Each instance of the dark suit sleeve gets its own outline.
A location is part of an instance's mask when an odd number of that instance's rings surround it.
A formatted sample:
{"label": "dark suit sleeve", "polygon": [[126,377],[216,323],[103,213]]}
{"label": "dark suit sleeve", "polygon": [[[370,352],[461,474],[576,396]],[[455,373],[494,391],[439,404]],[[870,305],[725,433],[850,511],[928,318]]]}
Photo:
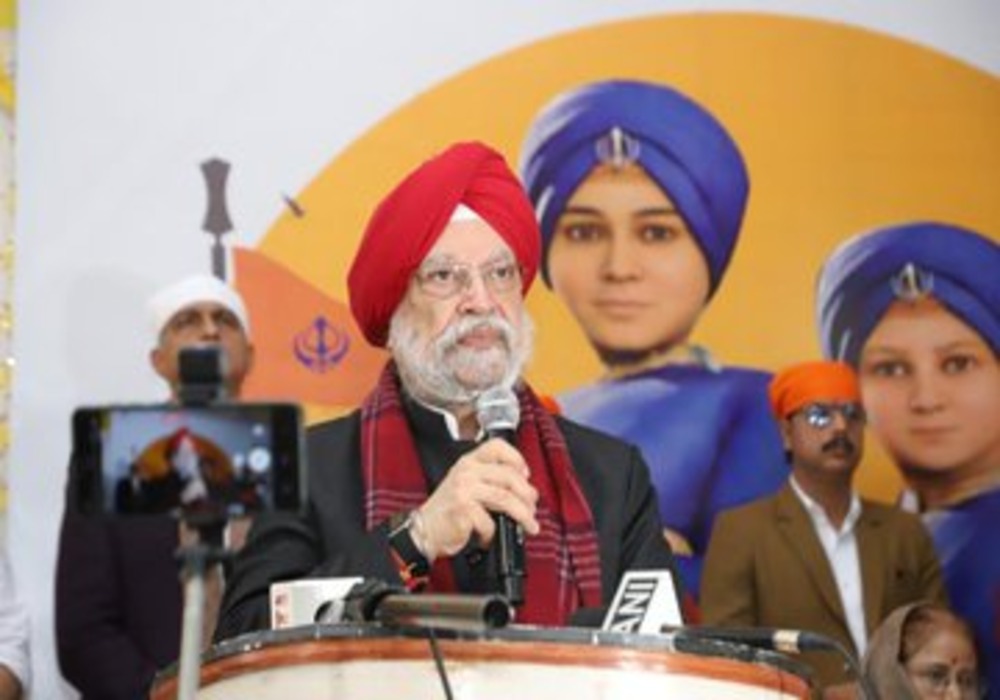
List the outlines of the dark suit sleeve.
{"label": "dark suit sleeve", "polygon": [[704,622],[708,624],[740,626],[753,626],[758,624],[756,617],[757,604],[756,579],[754,572],[753,549],[748,543],[753,541],[753,535],[747,532],[746,519],[741,517],[739,511],[725,511],[716,518],[705,558],[700,595],[700,604]]}
{"label": "dark suit sleeve", "polygon": [[355,416],[310,431],[308,436],[309,472],[308,508],[304,515],[289,513],[264,513],[255,519],[246,544],[237,557],[227,584],[214,637],[218,640],[270,627],[269,589],[272,583],[297,579],[358,576],[400,583],[399,573],[391,560],[385,524],[368,531],[364,528],[363,497],[357,442],[358,422]]}
{"label": "dark suit sleeve", "polygon": [[[567,442],[574,468],[593,515],[598,536],[601,556],[602,601],[605,606],[610,605],[624,573],[634,570],[670,570],[682,605],[685,598],[672,552],[663,534],[657,499],[646,463],[637,448],[610,436],[559,417],[558,422]],[[596,622],[601,616],[601,611],[580,611],[580,615],[574,616],[573,624],[584,624],[583,619]]]}
{"label": "dark suit sleeve", "polygon": [[138,698],[144,696],[157,669],[156,663],[142,652],[130,637],[125,628],[124,594],[108,523],[100,519],[84,517],[67,508],[62,524],[58,547],[55,592],[55,615],[58,661],[64,677],[87,697],[118,698]]}
{"label": "dark suit sleeve", "polygon": [[270,628],[269,588],[272,583],[297,579],[358,576],[376,578],[398,583],[400,577],[390,558],[385,525],[366,533],[360,528],[352,528],[353,541],[336,550],[327,552],[317,524],[322,519],[314,513],[304,517],[287,514],[270,514],[256,518],[244,548],[240,553],[227,584],[214,637],[217,641],[248,632]]}
{"label": "dark suit sleeve", "polygon": [[[663,534],[656,496],[650,480],[649,469],[637,448],[629,447],[628,476],[625,497],[625,523],[621,559],[620,574],[630,570],[653,569],[667,569],[674,573],[675,584],[679,585],[673,554]],[[678,588],[678,594],[684,593]]]}

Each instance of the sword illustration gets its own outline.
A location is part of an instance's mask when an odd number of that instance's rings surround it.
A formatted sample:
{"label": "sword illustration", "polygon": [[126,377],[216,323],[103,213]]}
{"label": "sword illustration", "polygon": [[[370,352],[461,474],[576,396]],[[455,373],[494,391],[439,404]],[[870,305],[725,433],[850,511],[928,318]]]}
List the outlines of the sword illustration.
{"label": "sword illustration", "polygon": [[226,201],[226,185],[230,167],[228,162],[217,158],[213,158],[203,162],[200,167],[207,187],[207,204],[205,218],[202,226],[203,230],[213,236],[214,240],[211,251],[211,268],[214,275],[223,281],[227,280],[225,249],[222,242],[222,236],[233,229]]}

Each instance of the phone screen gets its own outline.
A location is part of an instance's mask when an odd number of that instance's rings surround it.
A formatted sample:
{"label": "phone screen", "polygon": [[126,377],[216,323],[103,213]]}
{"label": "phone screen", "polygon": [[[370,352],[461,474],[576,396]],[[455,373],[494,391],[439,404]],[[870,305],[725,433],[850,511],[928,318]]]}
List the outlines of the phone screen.
{"label": "phone screen", "polygon": [[198,515],[231,517],[267,510],[300,510],[304,499],[303,433],[301,411],[295,404],[219,403],[201,406],[155,405],[125,405],[78,408],[73,416],[73,485],[77,507],[84,513],[105,513],[119,515]]}

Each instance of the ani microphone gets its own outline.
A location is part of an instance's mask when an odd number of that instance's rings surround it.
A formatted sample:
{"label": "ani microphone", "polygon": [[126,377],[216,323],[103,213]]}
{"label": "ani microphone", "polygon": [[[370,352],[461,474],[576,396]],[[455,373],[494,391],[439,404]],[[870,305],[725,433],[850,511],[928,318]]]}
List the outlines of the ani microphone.
{"label": "ani microphone", "polygon": [[[525,561],[523,528],[507,515],[502,513],[493,515],[497,528],[492,549],[501,591],[513,606],[523,605],[524,595]],[[515,432],[520,419],[520,405],[515,393],[510,387],[495,387],[482,393],[476,403],[478,421],[487,438],[502,438],[513,444]]]}

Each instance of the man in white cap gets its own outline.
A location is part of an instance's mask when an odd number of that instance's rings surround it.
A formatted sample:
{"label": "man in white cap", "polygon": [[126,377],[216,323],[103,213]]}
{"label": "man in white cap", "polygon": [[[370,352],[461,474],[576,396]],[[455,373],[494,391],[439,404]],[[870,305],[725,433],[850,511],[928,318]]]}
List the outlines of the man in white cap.
{"label": "man in white cap", "polygon": [[[63,675],[85,698],[145,698],[156,672],[174,661],[179,654],[183,603],[182,587],[174,554],[188,529],[169,518],[90,519],[74,511],[69,498],[60,536],[56,580],[56,628],[58,659]],[[194,346],[217,346],[222,353],[224,391],[229,398],[238,398],[243,382],[253,363],[253,347],[249,339],[249,321],[244,303],[232,288],[212,276],[192,275],[166,287],[150,298],[148,308],[155,337],[149,359],[154,370],[168,385],[174,401],[180,393],[179,350]],[[211,595],[206,614],[206,628],[212,630],[218,594]]]}
{"label": "man in white cap", "polygon": [[148,307],[157,344],[150,353],[150,362],[157,373],[170,385],[173,396],[178,396],[179,384],[178,358],[180,349],[198,345],[218,345],[224,357],[224,382],[227,395],[234,397],[239,395],[242,383],[252,365],[253,347],[249,340],[249,321],[243,301],[233,288],[214,277],[206,275],[194,275],[186,278],[161,290],[150,300]]}

